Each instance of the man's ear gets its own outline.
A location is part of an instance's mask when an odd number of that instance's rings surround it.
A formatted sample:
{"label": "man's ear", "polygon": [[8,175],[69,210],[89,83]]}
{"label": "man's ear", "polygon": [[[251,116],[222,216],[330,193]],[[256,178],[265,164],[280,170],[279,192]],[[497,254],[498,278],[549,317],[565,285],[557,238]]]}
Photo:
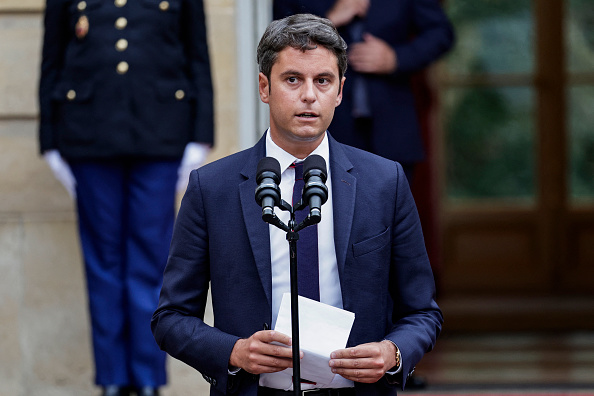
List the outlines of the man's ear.
{"label": "man's ear", "polygon": [[336,101],[336,103],[335,107],[337,107],[341,104],[342,100],[342,99],[344,84],[346,77],[342,77]]}
{"label": "man's ear", "polygon": [[259,74],[259,92],[260,98],[263,103],[268,103],[269,97],[270,87],[268,78],[261,72]]}

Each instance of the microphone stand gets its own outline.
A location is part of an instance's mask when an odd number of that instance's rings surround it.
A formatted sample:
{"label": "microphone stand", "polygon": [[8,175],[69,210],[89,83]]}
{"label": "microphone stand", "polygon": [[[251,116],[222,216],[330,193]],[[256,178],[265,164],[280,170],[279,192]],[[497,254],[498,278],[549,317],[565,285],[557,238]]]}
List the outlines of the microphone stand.
{"label": "microphone stand", "polygon": [[263,211],[262,217],[264,221],[277,227],[287,232],[286,238],[289,243],[290,263],[290,281],[291,303],[292,354],[293,366],[293,387],[295,396],[301,396],[301,391],[299,329],[298,292],[297,253],[297,241],[299,237],[298,231],[309,226],[319,222],[321,218],[308,215],[299,225],[295,225],[295,212],[303,208],[308,205],[301,200],[294,208],[282,199],[279,208],[290,213],[290,219],[288,227],[271,211]]}
{"label": "microphone stand", "polygon": [[299,331],[298,295],[297,252],[297,241],[300,235],[294,230],[295,226],[295,214],[292,209],[289,225],[290,230],[287,233],[287,239],[289,243],[290,263],[291,315],[293,369],[293,380],[294,396],[301,396],[300,354]]}

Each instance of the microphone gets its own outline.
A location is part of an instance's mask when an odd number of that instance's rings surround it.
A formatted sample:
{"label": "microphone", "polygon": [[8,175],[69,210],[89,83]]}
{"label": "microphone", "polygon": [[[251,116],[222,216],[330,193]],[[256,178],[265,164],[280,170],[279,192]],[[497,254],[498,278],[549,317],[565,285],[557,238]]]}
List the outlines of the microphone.
{"label": "microphone", "polygon": [[308,203],[310,212],[307,221],[310,224],[314,224],[320,222],[321,218],[321,206],[328,200],[328,189],[325,183],[327,179],[327,171],[325,159],[318,155],[311,155],[305,159],[303,164],[304,186],[302,196],[302,202]]}
{"label": "microphone", "polygon": [[256,180],[258,185],[255,191],[255,197],[256,201],[262,208],[262,217],[264,221],[271,222],[274,217],[276,217],[274,213],[274,206],[278,206],[281,200],[280,189],[278,185],[280,182],[280,164],[275,158],[269,157],[265,157],[259,161],[257,169],[257,176]]}

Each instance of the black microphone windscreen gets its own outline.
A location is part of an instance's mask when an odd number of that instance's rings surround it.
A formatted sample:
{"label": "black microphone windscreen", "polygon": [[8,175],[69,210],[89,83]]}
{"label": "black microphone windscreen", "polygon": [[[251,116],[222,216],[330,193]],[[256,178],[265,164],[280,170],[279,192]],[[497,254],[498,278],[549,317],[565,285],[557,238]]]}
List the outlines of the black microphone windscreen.
{"label": "black microphone windscreen", "polygon": [[314,154],[307,157],[304,161],[303,167],[303,171],[304,175],[308,173],[311,169],[318,169],[322,171],[325,176],[327,172],[326,163],[323,157]]}
{"label": "black microphone windscreen", "polygon": [[257,169],[257,175],[259,175],[263,172],[272,172],[280,179],[281,172],[280,167],[279,161],[272,157],[264,157],[259,161]]}

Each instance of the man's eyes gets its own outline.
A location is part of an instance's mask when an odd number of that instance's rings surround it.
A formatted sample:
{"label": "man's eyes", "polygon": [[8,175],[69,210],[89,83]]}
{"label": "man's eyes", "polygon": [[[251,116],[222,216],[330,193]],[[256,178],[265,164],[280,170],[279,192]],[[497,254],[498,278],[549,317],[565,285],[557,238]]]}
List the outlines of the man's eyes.
{"label": "man's eyes", "polygon": [[[318,78],[314,81],[318,84],[323,85],[327,85],[330,83],[330,79],[326,78]],[[296,83],[300,80],[299,79],[298,77],[289,77],[285,80],[288,82],[292,84]]]}

